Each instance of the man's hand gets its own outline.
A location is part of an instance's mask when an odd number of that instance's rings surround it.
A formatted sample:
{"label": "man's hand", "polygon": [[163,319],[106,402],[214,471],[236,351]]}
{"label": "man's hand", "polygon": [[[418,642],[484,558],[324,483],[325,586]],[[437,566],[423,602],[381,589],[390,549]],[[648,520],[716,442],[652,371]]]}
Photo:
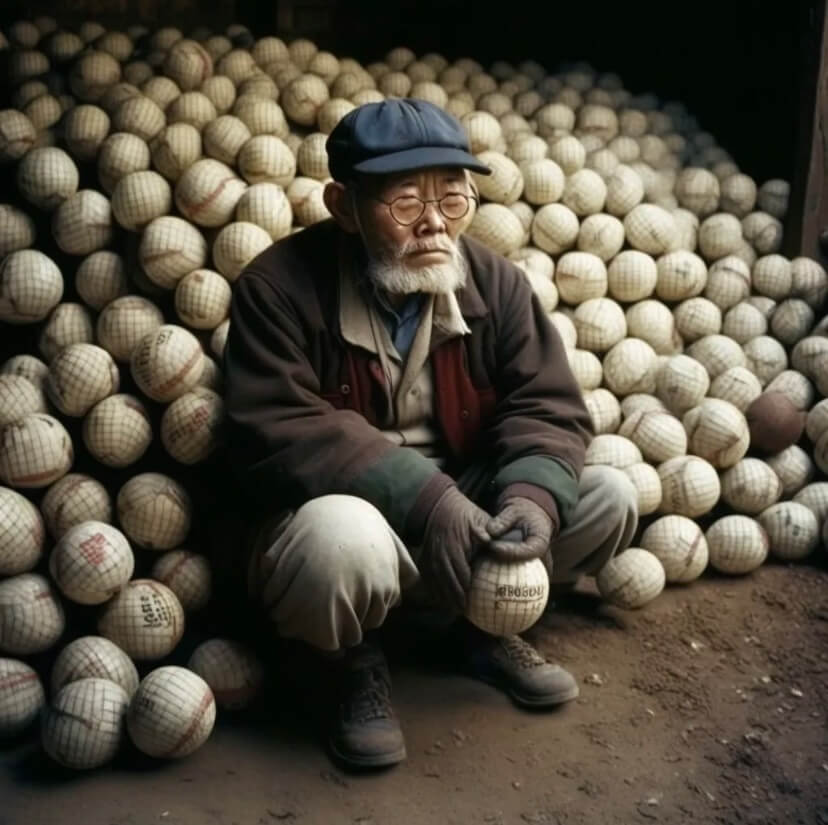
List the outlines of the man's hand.
{"label": "man's hand", "polygon": [[[545,510],[528,498],[516,497],[507,500],[497,516],[489,520],[485,527],[492,540],[489,544],[490,552],[501,560],[511,562],[527,561],[536,558],[544,559],[550,548],[552,528],[552,522]],[[512,541],[506,534],[514,532],[517,534]]]}
{"label": "man's hand", "polygon": [[422,550],[421,573],[435,596],[448,606],[460,612],[465,609],[467,593],[471,583],[471,560],[491,539],[485,527],[491,516],[462,494],[457,487],[450,487],[439,499],[427,522]]}

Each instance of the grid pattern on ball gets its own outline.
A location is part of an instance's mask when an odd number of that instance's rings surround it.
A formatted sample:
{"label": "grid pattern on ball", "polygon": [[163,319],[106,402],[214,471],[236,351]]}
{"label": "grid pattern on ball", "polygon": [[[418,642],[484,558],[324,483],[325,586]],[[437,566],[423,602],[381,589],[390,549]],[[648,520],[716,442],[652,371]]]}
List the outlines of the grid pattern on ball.
{"label": "grid pattern on ball", "polygon": [[296,158],[291,150],[283,140],[273,135],[256,135],[245,143],[238,153],[237,163],[240,173],[248,183],[272,182],[284,187],[289,185],[296,175]]}
{"label": "grid pattern on ball", "polygon": [[585,456],[585,465],[606,465],[622,469],[636,463],[641,463],[643,459],[640,449],[629,439],[615,434],[605,434],[594,437],[587,448]]}
{"label": "grid pattern on ball", "polygon": [[578,216],[586,216],[600,212],[604,205],[606,197],[606,185],[599,174],[590,169],[580,169],[569,176],[565,182],[564,190],[561,196],[562,203],[568,207]]}
{"label": "grid pattern on ball", "polygon": [[34,127],[38,132],[51,127],[60,119],[62,112],[60,102],[53,95],[46,93],[35,98],[22,107],[22,111]]}
{"label": "grid pattern on ball", "polygon": [[787,354],[783,345],[770,336],[765,335],[749,340],[742,349],[746,360],[746,366],[756,375],[763,387],[777,375],[787,368],[788,364]]}
{"label": "grid pattern on ball", "polygon": [[740,259],[731,255],[717,261],[710,267],[704,292],[704,296],[717,305],[721,310],[725,311],[747,298],[750,291],[750,270],[746,263]]}
{"label": "grid pattern on ball", "polygon": [[223,115],[205,126],[202,136],[205,154],[229,165],[234,164],[241,148],[252,136],[245,123],[233,115]]}
{"label": "grid pattern on ball", "polygon": [[792,286],[792,297],[802,298],[813,308],[818,310],[823,306],[828,290],[828,275],[820,263],[810,258],[798,257],[791,260]]}
{"label": "grid pattern on ball", "polygon": [[232,106],[236,96],[236,91],[235,86],[230,79],[224,76],[214,76],[206,79],[199,90],[207,96],[214,105],[218,113],[226,113]]}
{"label": "grid pattern on ball", "polygon": [[0,156],[7,160],[16,160],[24,155],[34,142],[36,135],[35,127],[27,117],[21,112],[5,109],[0,116]]}
{"label": "grid pattern on ball", "polygon": [[56,592],[46,578],[38,574],[25,573],[0,582],[0,651],[14,655],[31,655],[47,650],[57,642],[65,628],[64,611]]}
{"label": "grid pattern on ball", "polygon": [[218,325],[211,336],[210,345],[212,351],[216,358],[221,361],[229,332],[230,320],[228,317]]}
{"label": "grid pattern on ball", "polygon": [[6,426],[0,434],[0,478],[12,487],[34,488],[46,486],[68,472],[74,458],[73,446],[69,434],[60,422],[52,416],[40,413],[33,413],[20,421]]}
{"label": "grid pattern on ball", "polygon": [[727,401],[732,404],[743,413],[750,404],[754,400],[762,393],[762,386],[757,377],[745,367],[733,367],[726,370],[712,381],[708,393],[708,397]]}
{"label": "grid pattern on ball", "polygon": [[627,310],[625,316],[628,336],[645,342],[658,354],[671,354],[680,349],[681,343],[680,339],[675,328],[674,318],[668,307],[659,301],[652,299],[645,299],[630,306]]}
{"label": "grid pattern on ball", "polygon": [[97,168],[99,179],[103,188],[111,194],[118,182],[128,174],[149,169],[151,157],[150,148],[144,140],[135,135],[123,133],[116,133],[108,137],[104,142],[98,155]]}
{"label": "grid pattern on ball", "polygon": [[755,307],[745,302],[741,302],[727,310],[724,316],[721,333],[742,345],[753,338],[766,333],[768,324],[764,315]]}
{"label": "grid pattern on ball", "polygon": [[119,381],[119,373],[112,357],[105,349],[92,344],[80,343],[61,349],[51,363],[46,386],[50,399],[60,411],[69,416],[82,416],[95,404],[118,389]]}
{"label": "grid pattern on ball", "polygon": [[170,211],[172,203],[172,191],[168,182],[158,172],[148,171],[141,171],[128,174],[119,181],[112,194],[112,210],[115,218],[121,226],[128,230],[139,231],[154,219],[165,215]]}
{"label": "grid pattern on ball", "polygon": [[657,260],[657,276],[656,293],[661,300],[674,301],[680,301],[694,297],[700,294],[704,288],[708,276],[707,269],[702,259],[695,254],[686,250],[679,250],[665,254]]}
{"label": "grid pattern on ball", "polygon": [[80,190],[63,202],[55,211],[52,227],[55,239],[61,249],[68,254],[86,255],[107,245],[112,237],[112,220],[110,200],[95,190]]}
{"label": "grid pattern on ball", "polygon": [[748,365],[745,350],[734,341],[721,334],[711,334],[699,339],[688,347],[687,354],[704,365],[712,381],[726,370],[736,367],[744,367]]}
{"label": "grid pattern on ball", "polygon": [[165,111],[168,124],[172,124],[181,122],[190,124],[200,131],[210,122],[218,116],[215,107],[207,96],[197,91],[188,91],[181,94],[169,104]]}
{"label": "grid pattern on ball", "polygon": [[[38,341],[38,346],[42,355],[50,364],[59,353],[66,348],[76,344],[83,344],[92,345],[94,334],[92,316],[84,305],[77,303],[61,303],[55,308],[42,328]],[[48,390],[48,380],[43,387]]]}
{"label": "grid pattern on ball", "polygon": [[[111,117],[117,110],[124,101],[141,94],[140,90],[135,82],[125,78],[120,83],[116,84],[108,89],[98,102],[101,108],[108,113]],[[147,78],[141,78],[138,82],[142,82]]]}
{"label": "grid pattern on ball", "polygon": [[185,464],[193,464],[206,459],[217,448],[220,428],[223,417],[223,402],[220,396],[213,392],[202,388],[186,394],[177,399],[165,410],[161,423],[161,437],[165,448],[174,459]]}
{"label": "grid pattern on ball", "polygon": [[548,598],[548,579],[545,569],[539,559],[523,564],[504,564],[483,557],[475,567],[468,596],[467,617],[480,628],[493,635],[506,636],[521,632],[534,624],[543,612]]}
{"label": "grid pattern on ball", "polygon": [[642,462],[625,467],[623,471],[629,477],[636,489],[638,502],[638,512],[639,516],[649,515],[655,512],[661,503],[662,495],[661,481],[657,471],[652,465]]}
{"label": "grid pattern on ball", "polygon": [[16,207],[9,204],[0,204],[0,256],[4,256],[12,252],[29,247],[35,242],[36,233],[34,221],[24,212]]}
{"label": "grid pattern on ball", "polygon": [[218,234],[213,244],[212,252],[213,260],[220,273],[232,283],[237,279],[246,265],[261,252],[268,248],[272,242],[270,235],[263,229],[253,224],[242,222],[235,222],[227,225]]}
{"label": "grid pattern on ball", "polygon": [[148,413],[142,402],[134,396],[119,394],[108,397],[95,406],[83,420],[83,440],[90,453],[94,458],[107,466],[121,468],[131,465],[142,457],[152,442],[152,430]]}
{"label": "grid pattern on ball", "polygon": [[754,265],[751,276],[751,281],[753,289],[760,294],[776,300],[788,298],[792,287],[792,279],[791,264],[789,260],[781,255],[771,254],[758,259]]}
{"label": "grid pattern on ball", "polygon": [[593,253],[607,263],[617,254],[623,245],[624,239],[624,233],[623,224],[616,218],[610,215],[602,214],[594,214],[589,216],[582,222],[577,241],[577,246],[579,250]]}
{"label": "grid pattern on ball", "polygon": [[179,757],[189,754],[202,745],[210,735],[215,721],[216,707],[212,692],[204,680],[193,672],[181,667],[170,666],[156,669],[143,680],[132,702],[127,718],[127,726],[134,744],[141,750],[149,755],[159,757]]}
{"label": "grid pattern on ball", "polygon": [[339,98],[332,98],[322,105],[317,113],[317,128],[323,133],[328,134],[332,131],[340,120],[350,111],[355,107],[350,101]]}
{"label": "grid pattern on ball", "polygon": [[735,575],[746,574],[757,568],[765,561],[768,551],[768,537],[763,528],[756,520],[740,515],[728,515],[715,522],[707,529],[706,538],[708,544],[710,565],[717,571]]}
{"label": "grid pattern on ball", "polygon": [[139,247],[138,255],[143,271],[152,282],[166,289],[173,289],[184,275],[203,266],[206,262],[208,251],[207,243],[200,231],[186,221],[174,216],[160,216],[150,222],[143,231]]}
{"label": "grid pattern on ball", "polygon": [[699,577],[706,567],[709,556],[709,549],[704,535],[700,527],[689,518],[679,515],[669,515],[658,519],[644,531],[641,540],[641,547],[649,551],[658,558],[664,568],[666,581],[670,583],[684,583],[692,581]]}
{"label": "grid pattern on ball", "polygon": [[502,153],[491,150],[487,150],[479,154],[479,159],[491,169],[491,175],[474,174],[480,195],[487,200],[506,205],[510,205],[518,200],[523,190],[524,183],[521,171],[513,161]]}
{"label": "grid pattern on ball", "polygon": [[649,461],[660,462],[685,454],[687,447],[686,433],[680,421],[668,412],[639,410],[627,418],[619,429],[618,434],[628,438],[639,447],[644,458]]}
{"label": "grid pattern on ball", "polygon": [[246,184],[226,165],[212,159],[201,159],[192,164],[180,177],[175,187],[175,200],[178,207],[190,220],[200,225],[213,227],[222,226],[230,220],[239,198],[246,188]]}
{"label": "grid pattern on ball", "polygon": [[584,393],[584,401],[590,416],[596,434],[615,433],[621,421],[621,410],[618,401],[607,389],[598,388]]}
{"label": "grid pattern on ball", "polygon": [[759,523],[768,535],[770,552],[779,559],[788,560],[797,560],[805,558],[815,549],[820,537],[820,526],[813,512],[803,505],[790,501],[785,501],[772,506],[758,515]]}
{"label": "grid pattern on ball", "polygon": [[642,548],[631,547],[611,560],[596,576],[596,582],[603,597],[612,603],[629,608],[639,607],[654,599],[662,592],[665,582],[665,573],[660,561],[652,554]]}
{"label": "grid pattern on ball", "polygon": [[45,702],[45,694],[37,672],[23,662],[12,659],[0,658],[0,735],[7,736],[13,735],[27,728],[38,716]]}
{"label": "grid pattern on ball", "polygon": [[264,674],[262,666],[251,651],[241,643],[228,639],[216,638],[205,641],[195,649],[188,663],[188,668],[203,678],[210,687],[219,706],[232,709],[244,707],[257,694],[263,683]]}
{"label": "grid pattern on ball", "polygon": [[161,556],[152,568],[152,577],[169,587],[177,596],[185,612],[197,611],[206,605],[211,596],[211,570],[209,562],[205,556],[185,550],[175,550]]}
{"label": "grid pattern on ball", "polygon": [[647,342],[636,338],[627,338],[615,345],[604,357],[604,382],[613,393],[620,397],[633,393],[652,393],[655,388],[655,370],[657,358],[655,351]]}
{"label": "grid pattern on ball", "polygon": [[161,550],[180,546],[184,541],[190,528],[192,512],[191,500],[183,486],[169,477],[156,473],[144,473],[134,477],[124,484],[117,495],[116,506],[121,527],[130,539],[141,546]]}
{"label": "grid pattern on ball", "polygon": [[685,342],[689,344],[709,335],[718,334],[721,328],[722,321],[721,310],[707,298],[697,297],[683,301],[674,311],[677,328]]}
{"label": "grid pattern on ball", "polygon": [[634,248],[652,255],[659,255],[672,249],[676,243],[678,231],[674,219],[670,213],[661,207],[651,204],[640,204],[628,212],[624,218],[625,235],[629,244]]}
{"label": "grid pattern on ball", "polygon": [[572,247],[576,242],[579,229],[579,222],[577,216],[567,207],[562,204],[553,203],[542,206],[536,213],[531,230],[532,242],[542,250],[551,255],[557,255]]}
{"label": "grid pattern on ball", "polygon": [[777,502],[782,494],[782,485],[777,475],[766,462],[753,458],[744,458],[723,473],[721,478],[722,498],[736,513],[755,515]]}
{"label": "grid pattern on ball", "polygon": [[129,361],[132,351],[145,336],[161,327],[164,320],[161,310],[149,300],[139,296],[128,295],[117,299],[105,307],[97,319],[96,332],[99,343],[118,361]]}
{"label": "grid pattern on ball", "polygon": [[41,391],[27,379],[22,376],[10,374],[0,375],[0,428],[33,412],[48,412]]}
{"label": "grid pattern on ball", "polygon": [[183,173],[187,169],[201,157],[202,151],[202,140],[201,135],[195,127],[185,123],[178,123],[167,127],[154,139],[150,148],[153,165],[159,172],[171,181],[177,181]]}
{"label": "grid pattern on ball", "polygon": [[289,134],[289,129],[283,108],[275,101],[265,99],[248,94],[237,98],[233,105],[232,110],[233,115],[243,122],[253,136],[264,135],[270,135],[283,139]]}
{"label": "grid pattern on ball", "polygon": [[797,503],[802,504],[810,509],[815,515],[819,524],[823,524],[828,516],[828,482],[815,482],[808,485],[797,492],[793,499]]}
{"label": "grid pattern on ball", "polygon": [[820,336],[809,336],[798,342],[791,351],[791,363],[794,368],[803,373],[813,380],[816,376],[818,370],[828,351],[828,338]]}
{"label": "grid pattern on ball", "polygon": [[608,290],[612,297],[618,300],[628,302],[644,300],[654,291],[658,275],[657,267],[653,258],[645,253],[635,250],[625,250],[616,255],[607,267]]}
{"label": "grid pattern on ball", "polygon": [[805,430],[809,439],[815,444],[824,432],[828,430],[828,399],[823,399],[810,409],[806,418]]}
{"label": "grid pattern on ball", "polygon": [[104,602],[131,578],[134,567],[134,556],[126,538],[120,531],[108,524],[96,522],[86,522],[70,529],[58,542],[50,555],[50,571],[56,583],[66,597],[82,604],[98,604]]}
{"label": "grid pattern on ball", "polygon": [[740,220],[733,215],[719,213],[706,218],[699,227],[698,244],[702,254],[706,259],[715,261],[733,253],[743,241]]}
{"label": "grid pattern on ball", "polygon": [[163,403],[171,401],[185,393],[195,385],[201,373],[204,355],[198,340],[192,333],[180,326],[167,324],[146,335],[133,350],[130,360],[131,374],[142,392],[150,398]]}
{"label": "grid pattern on ball", "polygon": [[797,371],[788,369],[783,371],[769,382],[765,389],[769,392],[781,392],[789,398],[796,408],[802,411],[808,411],[813,407],[814,389],[808,378]]}
{"label": "grid pattern on ball", "polygon": [[92,768],[106,763],[114,757],[121,745],[123,737],[123,722],[130,699],[121,687],[105,679],[91,678],[68,684],[58,693],[44,717],[42,736],[44,748],[58,762],[71,768]]}
{"label": "grid pattern on ball", "polygon": [[628,166],[621,164],[613,170],[606,180],[607,192],[605,206],[607,212],[622,219],[641,203],[644,196],[644,186],[638,173]]}
{"label": "grid pattern on ball", "polygon": [[127,293],[129,286],[123,259],[115,252],[104,250],[93,253],[82,261],[75,275],[75,287],[83,301],[95,310],[100,310],[113,300]]}
{"label": "grid pattern on ball", "polygon": [[180,40],[169,51],[163,66],[164,73],[171,77],[179,86],[183,90],[191,90],[199,87],[208,76],[212,74],[213,68],[212,58],[200,44],[193,40]]}
{"label": "grid pattern on ball", "polygon": [[85,636],[74,640],[61,651],[54,663],[51,673],[51,688],[53,694],[69,683],[85,678],[99,678],[111,681],[118,685],[131,697],[137,688],[139,681],[137,669],[125,652],[108,639],[97,636]]}
{"label": "grid pattern on ball", "polygon": [[660,510],[664,512],[694,518],[710,511],[719,499],[721,491],[720,481],[715,468],[708,461],[696,456],[682,456],[670,459],[657,466],[662,488],[662,499]]}
{"label": "grid pattern on ball", "polygon": [[786,299],[779,304],[772,315],[770,326],[774,337],[787,346],[791,346],[808,334],[815,320],[814,310],[804,301],[800,299]]}
{"label": "grid pattern on ball", "polygon": [[602,365],[597,356],[591,351],[579,349],[572,349],[567,352],[569,364],[579,386],[583,390],[592,390],[599,387],[602,379]]}
{"label": "grid pattern on ball", "polygon": [[299,171],[303,175],[320,180],[330,177],[325,144],[327,137],[324,133],[318,132],[308,135],[302,142],[297,153],[297,163]]}
{"label": "grid pattern on ball", "polygon": [[480,241],[501,254],[506,255],[521,247],[524,234],[523,227],[518,217],[507,207],[501,204],[491,203],[484,203],[476,212],[472,221],[467,230],[468,234]]}
{"label": "grid pattern on ball", "polygon": [[677,415],[681,414],[700,403],[707,393],[710,383],[709,376],[702,365],[688,356],[679,355],[672,358],[659,370],[656,380],[656,394],[664,403],[670,411]]}
{"label": "grid pattern on ball", "polygon": [[190,327],[198,329],[213,329],[226,318],[229,312],[232,290],[227,280],[218,273],[211,270],[196,269],[184,277],[178,284],[175,291],[175,308],[180,319]]}
{"label": "grid pattern on ball", "polygon": [[[448,94],[438,84],[428,81],[422,81],[414,84],[410,92],[410,97],[429,102],[441,108],[445,107],[448,101]],[[510,100],[507,105],[512,106]]]}
{"label": "grid pattern on ball", "polygon": [[153,660],[162,658],[170,653],[180,641],[184,628],[184,616],[182,608],[177,598],[170,589],[158,582],[139,579],[134,579],[105,605],[98,622],[98,631],[124,651],[130,658],[138,660]]}
{"label": "grid pattern on ball", "polygon": [[143,94],[155,102],[160,108],[165,109],[174,100],[180,95],[180,90],[175,82],[166,77],[160,76],[155,76],[147,79],[140,87]]}
{"label": "grid pattern on ball", "polygon": [[685,414],[683,423],[688,434],[688,450],[698,456],[705,459],[718,468],[730,467],[743,457],[749,445],[750,434],[744,415],[731,403],[717,399],[708,398]]}
{"label": "grid pattern on ball", "polygon": [[63,126],[63,134],[64,140],[73,156],[85,161],[89,161],[94,159],[101,144],[110,132],[110,119],[106,112],[98,106],[88,105],[76,106],[67,113]]}
{"label": "grid pattern on ball", "polygon": [[568,303],[576,305],[592,298],[601,298],[607,293],[607,273],[605,264],[598,256],[588,252],[568,252],[560,258],[557,264],[555,276],[555,282],[562,299]]}
{"label": "grid pattern on ball", "polygon": [[78,473],[69,473],[49,488],[41,501],[41,512],[47,527],[53,538],[57,541],[70,528],[85,521],[93,520],[108,523],[112,521],[112,504],[110,496],[104,485],[90,476]]}
{"label": "grid pattern on ball", "polygon": [[0,320],[15,322],[28,322],[40,320],[57,304],[63,294],[64,282],[59,268],[51,259],[39,251],[27,249],[13,252],[0,261],[0,294],[5,298],[0,305]]}
{"label": "grid pattern on ball", "polygon": [[42,517],[36,507],[27,498],[12,490],[0,487],[0,576],[12,576],[29,571],[37,564],[43,552],[45,535],[45,529]]}
{"label": "grid pattern on ball", "polygon": [[768,458],[766,462],[779,478],[782,484],[782,499],[792,496],[810,482],[815,472],[814,462],[807,452],[797,445],[792,445],[781,452]]}

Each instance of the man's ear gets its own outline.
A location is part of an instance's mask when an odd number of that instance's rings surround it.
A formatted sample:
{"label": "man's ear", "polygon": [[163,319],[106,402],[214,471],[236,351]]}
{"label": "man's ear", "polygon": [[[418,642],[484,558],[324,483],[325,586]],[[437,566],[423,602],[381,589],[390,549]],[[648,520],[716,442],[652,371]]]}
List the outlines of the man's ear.
{"label": "man's ear", "polygon": [[355,214],[353,201],[344,185],[336,180],[326,183],[323,193],[324,203],[338,225],[346,232],[353,234],[357,234],[359,230]]}

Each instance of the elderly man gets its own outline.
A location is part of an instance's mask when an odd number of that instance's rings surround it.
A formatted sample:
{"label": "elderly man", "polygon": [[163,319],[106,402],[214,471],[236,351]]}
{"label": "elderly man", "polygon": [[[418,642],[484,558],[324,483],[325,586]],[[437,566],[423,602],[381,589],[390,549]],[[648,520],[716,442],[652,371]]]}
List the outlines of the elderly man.
{"label": "elderly man", "polygon": [[399,603],[436,607],[455,620],[452,633],[464,671],[504,689],[517,704],[536,708],[557,705],[579,695],[572,675],[546,660],[521,637],[489,637],[462,618],[474,557],[488,552],[510,560],[543,559],[556,585],[570,586],[583,574],[593,573],[630,541],[636,526],[635,493],[626,476],[609,468],[582,467],[592,425],[558,335],[517,266],[462,234],[472,219],[478,202],[468,170],[487,175],[490,170],[471,155],[462,126],[442,109],[421,101],[399,99],[364,105],[347,114],[329,136],[327,148],[332,179],[325,189],[325,202],[333,218],[279,241],[254,260],[236,283],[225,359],[226,401],[231,457],[240,479],[269,514],[257,534],[248,564],[248,591],[277,634],[327,652],[342,690],[329,744],[335,756],[352,767],[392,765],[406,757],[403,735],[390,703],[390,677],[375,632]]}

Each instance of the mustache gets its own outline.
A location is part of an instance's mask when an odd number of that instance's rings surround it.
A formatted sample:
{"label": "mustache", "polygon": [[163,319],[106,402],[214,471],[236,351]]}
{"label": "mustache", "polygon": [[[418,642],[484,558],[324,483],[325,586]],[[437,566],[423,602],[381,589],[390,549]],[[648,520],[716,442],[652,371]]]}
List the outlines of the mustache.
{"label": "mustache", "polygon": [[414,241],[405,244],[399,248],[397,257],[401,258],[409,254],[424,252],[444,252],[452,255],[455,251],[455,245],[451,243],[420,242]]}

